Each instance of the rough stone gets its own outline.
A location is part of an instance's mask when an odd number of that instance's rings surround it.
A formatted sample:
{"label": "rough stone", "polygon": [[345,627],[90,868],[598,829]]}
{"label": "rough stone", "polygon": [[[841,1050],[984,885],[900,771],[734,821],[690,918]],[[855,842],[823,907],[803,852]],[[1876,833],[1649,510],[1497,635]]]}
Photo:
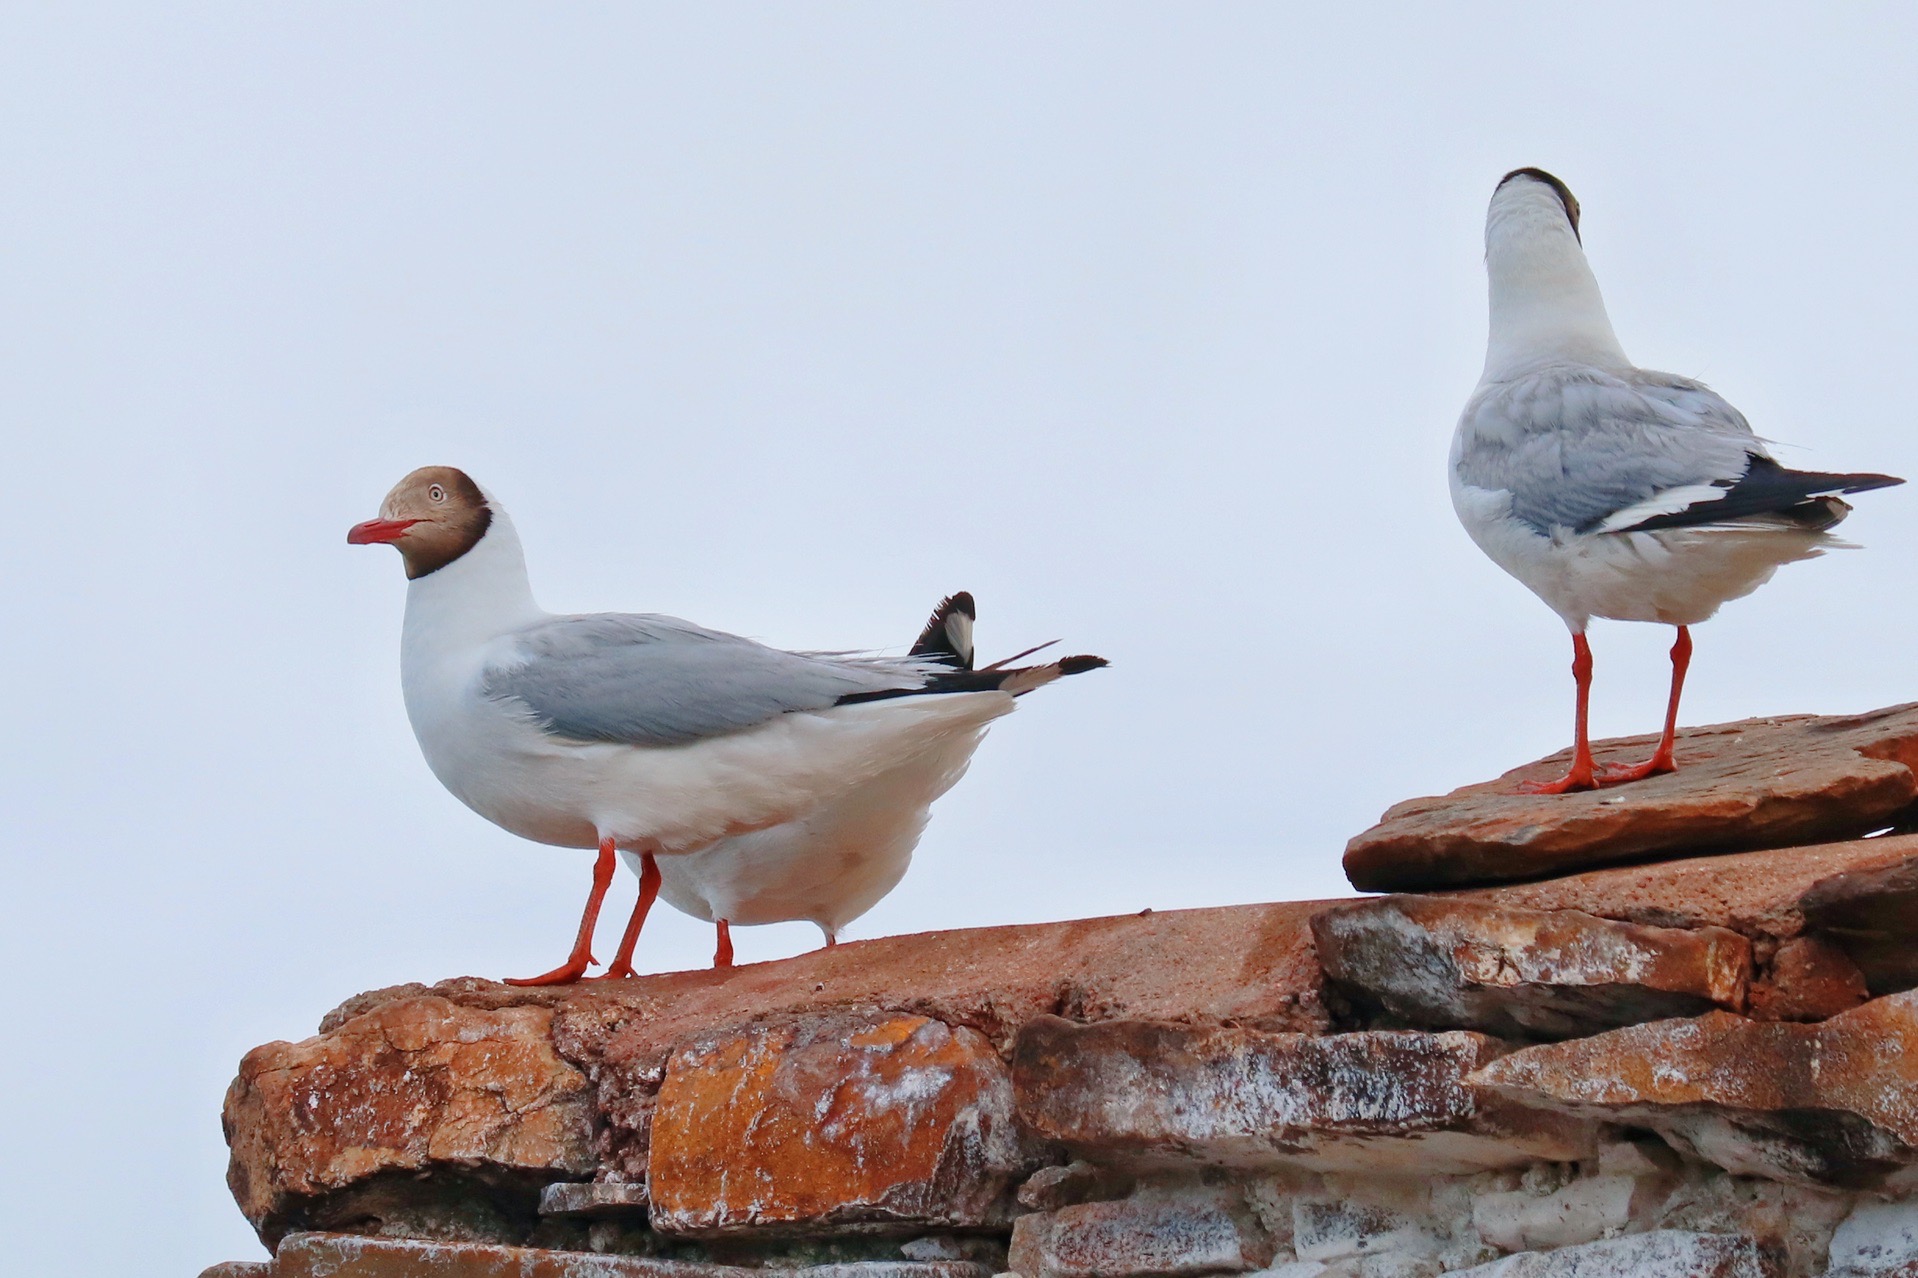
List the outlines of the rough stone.
{"label": "rough stone", "polygon": [[1918,985],[1918,946],[1911,942],[1918,933],[1918,858],[1874,867],[1861,867],[1825,877],[1807,889],[1800,906],[1809,926],[1820,929],[1844,948],[1860,969],[1872,993],[1883,994]]}
{"label": "rough stone", "polygon": [[1560,878],[1445,893],[1447,899],[1475,900],[1513,907],[1580,910],[1602,917],[1663,927],[1721,926],[1755,938],[1788,939],[1816,929],[1806,918],[1805,901],[1823,884],[1841,882],[1869,885],[1858,889],[1867,896],[1882,883],[1886,872],[1909,866],[1918,872],[1918,836],[1889,835],[1838,843],[1707,856],[1585,871]]}
{"label": "rough stone", "polygon": [[[1308,921],[1325,903],[1303,902],[1157,912],[1052,924],[962,930],[850,942],[773,963],[665,974],[563,987],[524,988],[464,977],[429,987],[433,995],[480,1010],[528,1006],[552,1009],[554,1041],[562,1055],[591,1074],[596,1081],[603,1171],[632,1180],[645,1176],[652,1106],[667,1058],[680,1044],[718,1028],[816,1015],[907,1013],[977,1030],[1005,1052],[1022,1023],[1039,1014],[1062,1013],[1083,1020],[1147,1017],[1201,1024],[1231,1023],[1309,1032],[1329,1028]],[[356,996],[322,1022],[323,1031],[384,1004],[430,991],[410,984]]]}
{"label": "rough stone", "polygon": [[872,1020],[820,1019],[719,1033],[676,1051],[666,1070],[652,1122],[648,1180],[654,1229],[667,1234],[709,1234],[782,1225],[801,1229],[880,1221],[973,1227],[1005,1218],[1009,1183],[1029,1165],[1015,1130],[1011,1083],[1005,1064],[983,1034],[915,1015]]}
{"label": "rough stone", "polygon": [[1552,1251],[1519,1254],[1457,1273],[1457,1278],[1618,1278],[1625,1274],[1637,1278],[1774,1278],[1778,1270],[1751,1239],[1735,1236],[1694,1233],[1670,1230],[1631,1235]]}
{"label": "rough stone", "polygon": [[[1494,781],[1464,787],[1444,796],[1409,800],[1388,810],[1379,824],[1348,842],[1344,864],[1351,884],[1363,891],[1406,891],[1535,878],[1630,860],[1797,845],[1858,837],[1892,826],[1918,799],[1918,705],[1902,705],[1853,716],[1787,716],[1686,729],[1678,742],[1679,771],[1625,786],[1565,795],[1519,794],[1517,784],[1564,773],[1569,751],[1515,769]],[[1600,761],[1634,760],[1650,753],[1655,738],[1637,737],[1595,743]]]}
{"label": "rough stone", "polygon": [[1780,943],[1751,988],[1748,1011],[1757,1020],[1818,1021],[1862,1005],[1872,997],[1864,974],[1844,950],[1825,936],[1802,936]]}
{"label": "rough stone", "polygon": [[1589,1125],[1480,1098],[1464,1080],[1506,1049],[1497,1040],[1468,1032],[1383,1031],[1317,1036],[1132,1021],[1083,1026],[1058,1018],[1041,1018],[1028,1025],[1015,1047],[1013,1072],[1019,1115],[1031,1131],[1093,1161],[1152,1166],[1181,1160],[1237,1167],[1300,1166],[1338,1170],[1416,1166],[1432,1172],[1514,1165],[1533,1159],[1577,1159],[1593,1147]]}
{"label": "rough stone", "polygon": [[1582,1179],[1542,1197],[1519,1190],[1484,1195],[1473,1203],[1473,1224],[1483,1239],[1505,1251],[1522,1251],[1556,1248],[1596,1241],[1610,1234],[1623,1233],[1632,1222],[1638,1180],[1625,1175],[1604,1175]]}
{"label": "rough stone", "polygon": [[541,1216],[573,1216],[591,1218],[616,1218],[643,1215],[650,1204],[645,1184],[578,1182],[560,1182],[546,1186],[539,1196],[538,1211]]}
{"label": "rough stone", "polygon": [[[621,1256],[504,1246],[369,1238],[325,1233],[302,1233],[289,1236],[279,1248],[271,1278],[764,1278],[764,1269],[649,1257]],[[786,1270],[797,1278],[991,1278],[988,1267],[968,1262],[873,1261],[822,1265]]]}
{"label": "rough stone", "polygon": [[1016,1197],[1020,1205],[1032,1210],[1050,1210],[1086,1202],[1120,1198],[1130,1193],[1136,1183],[1134,1178],[1122,1172],[1080,1160],[1065,1165],[1041,1168],[1019,1187]]}
{"label": "rough stone", "polygon": [[1697,1014],[1715,1005],[1742,1010],[1751,973],[1751,944],[1745,937],[1722,928],[1661,928],[1609,920],[1577,910],[1540,910],[1448,898],[1396,896],[1330,909],[1312,920],[1317,949],[1326,974],[1362,1006],[1381,1011],[1400,1023],[1440,1029],[1470,1029],[1507,1037],[1560,1038],[1664,1017]]}
{"label": "rough stone", "polygon": [[1828,1255],[1829,1273],[1849,1275],[1881,1275],[1897,1273],[1905,1268],[1918,1265],[1918,1201],[1884,1202],[1867,1201],[1859,1204],[1839,1225],[1831,1240]]}
{"label": "rough stone", "polygon": [[1385,1253],[1436,1255],[1443,1243],[1420,1216],[1395,1210],[1387,1206],[1347,1199],[1324,1201],[1301,1199],[1293,1205],[1292,1245],[1299,1261],[1326,1261]]}
{"label": "rough stone", "polygon": [[1918,991],[1884,997],[1816,1025],[1755,1022],[1720,1012],[1617,1030],[1591,1038],[1525,1049],[1490,1063],[1472,1081],[1489,1092],[1528,1104],[1554,1107],[1569,1114],[1650,1127],[1682,1149],[1733,1172],[1817,1184],[1869,1187],[1918,1159]]}
{"label": "rough stone", "polygon": [[428,995],[385,1004],[325,1035],[297,1043],[271,1043],[248,1052],[226,1097],[223,1119],[230,1150],[228,1182],[242,1211],[270,1246],[288,1229],[325,1221],[328,1197],[351,1187],[376,1188],[397,1173],[438,1173],[487,1183],[530,1200],[539,1185],[563,1176],[587,1176],[594,1170],[592,1096],[585,1076],[558,1056],[549,1037],[550,1012],[534,1006],[481,1011]]}
{"label": "rough stone", "polygon": [[1106,1278],[1117,1275],[1193,1275],[1254,1270],[1271,1261],[1273,1247],[1235,1192],[1195,1186],[1154,1187],[1122,1200],[1083,1204],[1022,1216],[1014,1224],[1009,1264],[1023,1278]]}
{"label": "rough stone", "polygon": [[273,1267],[270,1262],[235,1262],[231,1261],[218,1263],[203,1270],[198,1278],[274,1278]]}

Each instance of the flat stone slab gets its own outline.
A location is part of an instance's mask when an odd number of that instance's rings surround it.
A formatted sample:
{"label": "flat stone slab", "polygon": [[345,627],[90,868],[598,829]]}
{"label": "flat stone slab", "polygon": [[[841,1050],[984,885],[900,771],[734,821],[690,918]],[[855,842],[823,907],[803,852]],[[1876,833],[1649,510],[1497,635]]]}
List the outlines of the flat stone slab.
{"label": "flat stone slab", "polygon": [[1319,1036],[1131,1021],[1082,1026],[1054,1017],[1030,1023],[1014,1048],[1013,1077],[1019,1117],[1030,1131],[1090,1160],[1143,1167],[1184,1161],[1242,1168],[1293,1166],[1332,1171],[1404,1168],[1457,1172],[1520,1165],[1533,1160],[1574,1161],[1591,1153],[1594,1129],[1586,1122],[1522,1108],[1476,1092],[1465,1080],[1507,1050],[1498,1040],[1470,1032],[1375,1031]]}
{"label": "flat stone slab", "polygon": [[1778,1270],[1752,1239],[1737,1236],[1661,1230],[1542,1252],[1524,1253],[1455,1273],[1455,1278],[1624,1278],[1627,1274],[1634,1278],[1776,1278]]}
{"label": "flat stone slab", "polygon": [[[1375,826],[1349,841],[1343,860],[1349,881],[1361,891],[1402,892],[1531,879],[1624,862],[1855,839],[1893,825],[1918,799],[1918,703],[1851,716],[1786,716],[1687,729],[1679,736],[1678,772],[1608,789],[1561,795],[1521,795],[1518,783],[1561,775],[1569,764],[1569,750],[1514,770],[1494,781],[1394,805]],[[1655,737],[1604,740],[1593,747],[1601,761],[1634,761],[1651,753]]]}
{"label": "flat stone slab", "polygon": [[1239,1272],[1261,1268],[1272,1259],[1275,1248],[1233,1189],[1184,1186],[1170,1189],[1149,1191],[1121,1200],[1088,1203],[1021,1216],[1014,1224],[1008,1263],[1021,1278],[1108,1278],[1113,1275],[1151,1275],[1168,1278]]}
{"label": "flat stone slab", "polygon": [[1612,920],[1575,910],[1541,910],[1441,897],[1392,896],[1327,910],[1312,922],[1319,954],[1328,976],[1360,1006],[1402,1024],[1439,1029],[1469,1029],[1510,1038],[1563,1038],[1673,1016],[1695,1015],[1717,1006],[1743,1011],[1752,973],[1752,944],[1740,934],[1719,927],[1665,928]]}
{"label": "flat stone slab", "polygon": [[1492,1095],[1574,1116],[1653,1129],[1676,1147],[1734,1173],[1807,1184],[1873,1189],[1918,1160],[1918,990],[1879,999],[1817,1024],[1765,1023],[1717,1012],[1693,1019],[1660,1021],[1569,1042],[1523,1049],[1490,1062],[1471,1083]]}
{"label": "flat stone slab", "polygon": [[[327,1233],[295,1233],[280,1244],[269,1278],[765,1278],[768,1270],[712,1263],[468,1243],[379,1238]],[[991,1278],[987,1266],[964,1261],[868,1261],[779,1270],[796,1278]]]}

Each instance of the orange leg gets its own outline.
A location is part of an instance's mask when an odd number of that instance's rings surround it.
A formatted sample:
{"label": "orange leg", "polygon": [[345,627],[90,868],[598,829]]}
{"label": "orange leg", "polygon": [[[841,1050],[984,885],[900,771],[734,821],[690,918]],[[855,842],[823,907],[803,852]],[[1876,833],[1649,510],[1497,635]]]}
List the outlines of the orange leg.
{"label": "orange leg", "polygon": [[1589,643],[1581,631],[1573,635],[1574,659],[1572,667],[1576,686],[1575,732],[1574,753],[1570,768],[1564,777],[1551,782],[1522,782],[1518,788],[1522,794],[1559,794],[1571,791],[1596,788],[1597,783],[1588,734],[1588,715],[1593,666]]}
{"label": "orange leg", "polygon": [[1678,709],[1692,651],[1688,626],[1677,626],[1677,637],[1671,650],[1672,678],[1665,721],[1658,746],[1650,759],[1641,765],[1609,765],[1598,769],[1598,781],[1600,785],[1618,784],[1676,770],[1674,751]]}
{"label": "orange leg", "polygon": [[596,980],[619,979],[638,975],[631,963],[632,955],[651,907],[656,899],[661,885],[661,876],[651,852],[641,854],[641,873],[638,899],[623,934],[614,961],[603,974],[583,979]]}
{"label": "orange leg", "polygon": [[714,968],[731,968],[734,958],[728,919],[720,919],[716,921],[717,937],[717,947],[714,960]]}
{"label": "orange leg", "polygon": [[585,974],[588,966],[596,961],[590,951],[592,937],[602,903],[615,872],[615,847],[612,839],[602,839],[594,869],[593,884],[582,918],[575,944],[566,962],[556,969],[532,978],[510,978],[504,983],[526,986],[556,985],[575,982]]}

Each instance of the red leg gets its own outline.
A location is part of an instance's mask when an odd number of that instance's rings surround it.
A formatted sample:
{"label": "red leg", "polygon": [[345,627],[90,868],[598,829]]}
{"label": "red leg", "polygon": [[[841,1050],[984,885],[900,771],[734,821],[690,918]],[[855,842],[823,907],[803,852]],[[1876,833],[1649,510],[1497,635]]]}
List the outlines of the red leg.
{"label": "red leg", "polygon": [[615,848],[612,839],[602,839],[594,869],[593,884],[584,912],[574,947],[566,962],[559,968],[532,978],[508,979],[505,983],[526,986],[567,984],[579,980],[586,972],[588,965],[594,962],[590,949],[594,930],[602,903],[615,872]]}
{"label": "red leg", "polygon": [[1653,775],[1676,771],[1674,752],[1677,718],[1681,695],[1692,651],[1688,626],[1677,626],[1677,637],[1671,650],[1672,678],[1667,711],[1659,744],[1649,761],[1639,765],[1610,765],[1599,770],[1598,779],[1602,786],[1643,779]]}
{"label": "red leg", "polygon": [[720,919],[716,921],[717,935],[717,947],[714,960],[714,968],[730,968],[733,964],[733,951],[728,920]]}
{"label": "red leg", "polygon": [[1593,671],[1592,657],[1588,642],[1582,631],[1573,635],[1574,659],[1572,668],[1576,687],[1575,736],[1573,760],[1567,774],[1558,780],[1549,782],[1522,782],[1518,788],[1522,794],[1556,794],[1596,787],[1595,772],[1589,744],[1588,725],[1589,697]]}
{"label": "red leg", "polygon": [[825,939],[823,948],[829,949],[834,948],[837,944],[836,932],[832,930],[825,930]]}
{"label": "red leg", "polygon": [[661,883],[661,876],[652,853],[641,854],[641,870],[639,896],[622,937],[613,963],[599,976],[584,978],[592,980],[619,979],[638,975],[631,963],[632,955],[651,907],[657,897]]}

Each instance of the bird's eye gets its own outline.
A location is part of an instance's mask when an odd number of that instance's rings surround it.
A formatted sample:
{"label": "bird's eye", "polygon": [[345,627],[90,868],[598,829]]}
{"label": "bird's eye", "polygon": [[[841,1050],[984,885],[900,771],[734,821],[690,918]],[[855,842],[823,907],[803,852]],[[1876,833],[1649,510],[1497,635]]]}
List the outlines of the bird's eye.
{"label": "bird's eye", "polygon": [[446,498],[446,492],[442,485],[434,484],[429,487],[428,493],[430,500],[436,503],[443,502]]}

